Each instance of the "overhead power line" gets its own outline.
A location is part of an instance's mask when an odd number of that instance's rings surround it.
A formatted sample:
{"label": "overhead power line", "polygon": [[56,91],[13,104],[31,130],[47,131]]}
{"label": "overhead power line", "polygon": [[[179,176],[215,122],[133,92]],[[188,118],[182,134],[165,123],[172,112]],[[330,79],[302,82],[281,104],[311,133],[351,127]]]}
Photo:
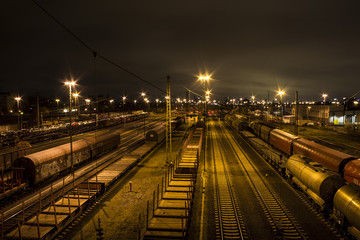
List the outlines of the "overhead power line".
{"label": "overhead power line", "polygon": [[95,57],[97,56],[105,61],[127,73],[131,75],[139,80],[144,82],[149,85],[159,90],[164,93],[166,93],[166,91],[147,80],[134,73],[111,60],[101,54],[97,52],[89,45],[78,36],[62,23],[54,16],[48,11],[38,3],[34,0],[31,1],[36,5],[45,13],[52,19],[67,32],[80,43],[87,49],[92,52],[93,56]]}

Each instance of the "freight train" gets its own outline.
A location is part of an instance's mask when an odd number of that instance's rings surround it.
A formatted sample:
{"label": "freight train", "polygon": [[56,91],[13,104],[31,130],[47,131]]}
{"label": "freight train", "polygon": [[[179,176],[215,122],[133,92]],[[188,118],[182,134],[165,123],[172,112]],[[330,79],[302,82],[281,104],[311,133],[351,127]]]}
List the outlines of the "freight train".
{"label": "freight train", "polygon": [[[75,141],[72,144],[73,160],[71,157],[70,143],[65,144],[21,157],[15,160],[13,164],[13,169],[22,169],[22,179],[25,179],[30,184],[36,184],[42,182],[51,177],[65,171],[71,167],[82,163],[88,160],[97,158],[103,154],[117,147],[120,143],[120,132],[114,131],[102,135],[90,137]],[[159,143],[165,136],[165,127],[163,123],[158,126],[149,130],[146,134],[146,142],[153,141]]]}
{"label": "freight train", "polygon": [[237,118],[231,117],[227,117],[227,122],[231,124],[236,130],[245,130],[246,128],[250,128],[256,136],[257,136],[274,147],[280,150],[288,156],[295,154],[298,154],[309,158],[319,163],[344,177],[345,180],[350,183],[354,183],[360,186],[360,159],[354,156],[338,151],[317,143],[283,131],[262,123],[254,122],[247,124],[247,121]]}
{"label": "freight train", "polygon": [[353,237],[360,240],[360,187],[352,183],[346,184],[342,176],[328,169],[306,157],[299,155],[292,155],[286,162],[286,175],[289,180],[304,191],[320,208],[320,210],[331,216],[331,217],[342,230],[346,230]]}
{"label": "freight train", "polygon": [[[255,146],[259,146],[263,154],[267,151],[265,145],[253,135],[245,130],[252,130],[255,135],[287,155],[289,159],[279,157],[275,165],[285,175],[286,179],[304,191],[309,196],[322,212],[329,214],[336,224],[342,230],[359,240],[360,238],[360,190],[359,183],[360,169],[355,166],[360,166],[359,161],[356,157],[337,151],[316,143],[285,132],[262,123],[253,123],[248,124],[242,119],[228,116],[224,119],[235,129],[242,132],[245,137]],[[282,156],[280,152],[279,156]]]}

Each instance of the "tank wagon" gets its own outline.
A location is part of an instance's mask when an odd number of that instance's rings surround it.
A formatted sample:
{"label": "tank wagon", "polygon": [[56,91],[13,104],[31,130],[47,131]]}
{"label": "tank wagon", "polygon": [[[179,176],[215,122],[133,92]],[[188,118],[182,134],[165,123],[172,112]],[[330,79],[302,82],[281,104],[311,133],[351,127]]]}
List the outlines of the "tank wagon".
{"label": "tank wagon", "polygon": [[317,143],[291,134],[278,129],[271,128],[270,126],[260,123],[251,122],[249,125],[253,132],[257,136],[274,147],[280,150],[289,156],[296,154],[305,156],[319,163],[333,171],[343,176],[347,182],[360,185],[360,159],[351,155],[338,151]]}
{"label": "tank wagon", "polygon": [[287,175],[292,182],[298,186],[312,198],[318,206],[329,214],[336,222],[339,226],[348,231],[353,236],[358,237],[360,233],[360,187],[352,183],[346,184],[342,177],[338,174],[307,158],[299,155],[293,155],[288,160],[286,164],[287,170]]}
{"label": "tank wagon", "polygon": [[[250,123],[249,126],[258,137],[289,156],[288,160],[282,158],[282,164],[276,164],[275,167],[279,169],[284,165],[285,175],[288,181],[302,189],[316,204],[320,210],[330,215],[340,229],[345,231],[357,239],[360,239],[360,186],[360,160],[355,157],[341,152],[277,129],[270,130],[269,141],[265,141],[269,129],[264,128],[264,134],[261,133],[262,128],[261,123]],[[249,141],[253,141],[254,137],[247,131],[247,135],[242,133]]]}
{"label": "tank wagon", "polygon": [[[34,184],[41,182],[52,176],[56,175],[70,168],[71,166],[71,161],[70,142],[56,147],[31,154],[25,156],[17,159],[14,162],[14,167],[21,168],[23,169],[24,178],[28,180],[29,183]],[[91,137],[76,141],[72,143],[73,147],[73,160],[74,166],[78,164],[93,158],[97,157],[106,152],[116,147],[120,144],[120,134],[117,132],[110,133],[94,137]]]}
{"label": "tank wagon", "polygon": [[345,180],[338,174],[328,169],[306,157],[299,155],[293,155],[287,160],[286,165],[286,173],[288,178],[301,188],[323,209],[326,207],[331,208],[333,199],[337,190],[345,185]]}

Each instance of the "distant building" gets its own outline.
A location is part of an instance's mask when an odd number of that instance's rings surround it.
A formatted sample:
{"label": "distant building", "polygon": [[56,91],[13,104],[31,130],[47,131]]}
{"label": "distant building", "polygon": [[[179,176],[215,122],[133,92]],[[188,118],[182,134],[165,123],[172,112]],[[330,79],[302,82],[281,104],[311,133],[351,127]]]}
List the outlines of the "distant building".
{"label": "distant building", "polygon": [[360,109],[352,108],[348,108],[350,109],[345,108],[344,105],[336,105],[332,107],[331,107],[329,119],[329,122],[335,125],[354,124],[359,124],[360,120]]}
{"label": "distant building", "polygon": [[14,97],[14,95],[9,92],[0,92],[0,114],[2,115],[10,113],[13,111],[15,110],[13,109],[15,104]]}
{"label": "distant building", "polygon": [[[360,110],[358,109],[348,110],[344,109],[344,105],[338,104],[323,105],[313,104],[298,104],[298,115],[299,125],[301,122],[306,123],[307,121],[312,122],[317,122],[321,123],[338,125],[349,124],[358,124],[360,121]],[[292,105],[291,113],[294,118],[295,116],[295,105]]]}
{"label": "distant building", "polygon": [[[305,104],[299,104],[298,107],[298,120],[308,120],[314,122],[319,122],[327,124],[329,123],[330,105],[325,105]],[[295,116],[295,105],[296,107],[295,103],[292,107],[291,111],[293,116]]]}

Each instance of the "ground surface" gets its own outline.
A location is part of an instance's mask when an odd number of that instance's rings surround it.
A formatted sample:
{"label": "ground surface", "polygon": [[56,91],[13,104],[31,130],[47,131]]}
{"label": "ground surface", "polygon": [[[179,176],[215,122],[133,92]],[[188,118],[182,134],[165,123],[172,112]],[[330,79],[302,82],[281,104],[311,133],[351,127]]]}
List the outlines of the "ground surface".
{"label": "ground surface", "polygon": [[[136,166],[133,171],[115,185],[112,189],[99,199],[95,205],[89,209],[78,219],[62,233],[56,239],[84,239],[89,240],[97,238],[98,222],[100,218],[100,225],[103,230],[103,235],[104,239],[137,239],[139,226],[141,227],[143,235],[145,228],[145,221],[147,205],[148,200],[152,201],[153,192],[161,182],[165,172],[165,159],[166,155],[164,143],[140,164]],[[173,138],[173,152],[177,152],[179,146],[178,142],[182,135],[179,134]],[[129,186],[131,180],[133,191],[129,192]],[[139,224],[139,215],[141,219]]]}

